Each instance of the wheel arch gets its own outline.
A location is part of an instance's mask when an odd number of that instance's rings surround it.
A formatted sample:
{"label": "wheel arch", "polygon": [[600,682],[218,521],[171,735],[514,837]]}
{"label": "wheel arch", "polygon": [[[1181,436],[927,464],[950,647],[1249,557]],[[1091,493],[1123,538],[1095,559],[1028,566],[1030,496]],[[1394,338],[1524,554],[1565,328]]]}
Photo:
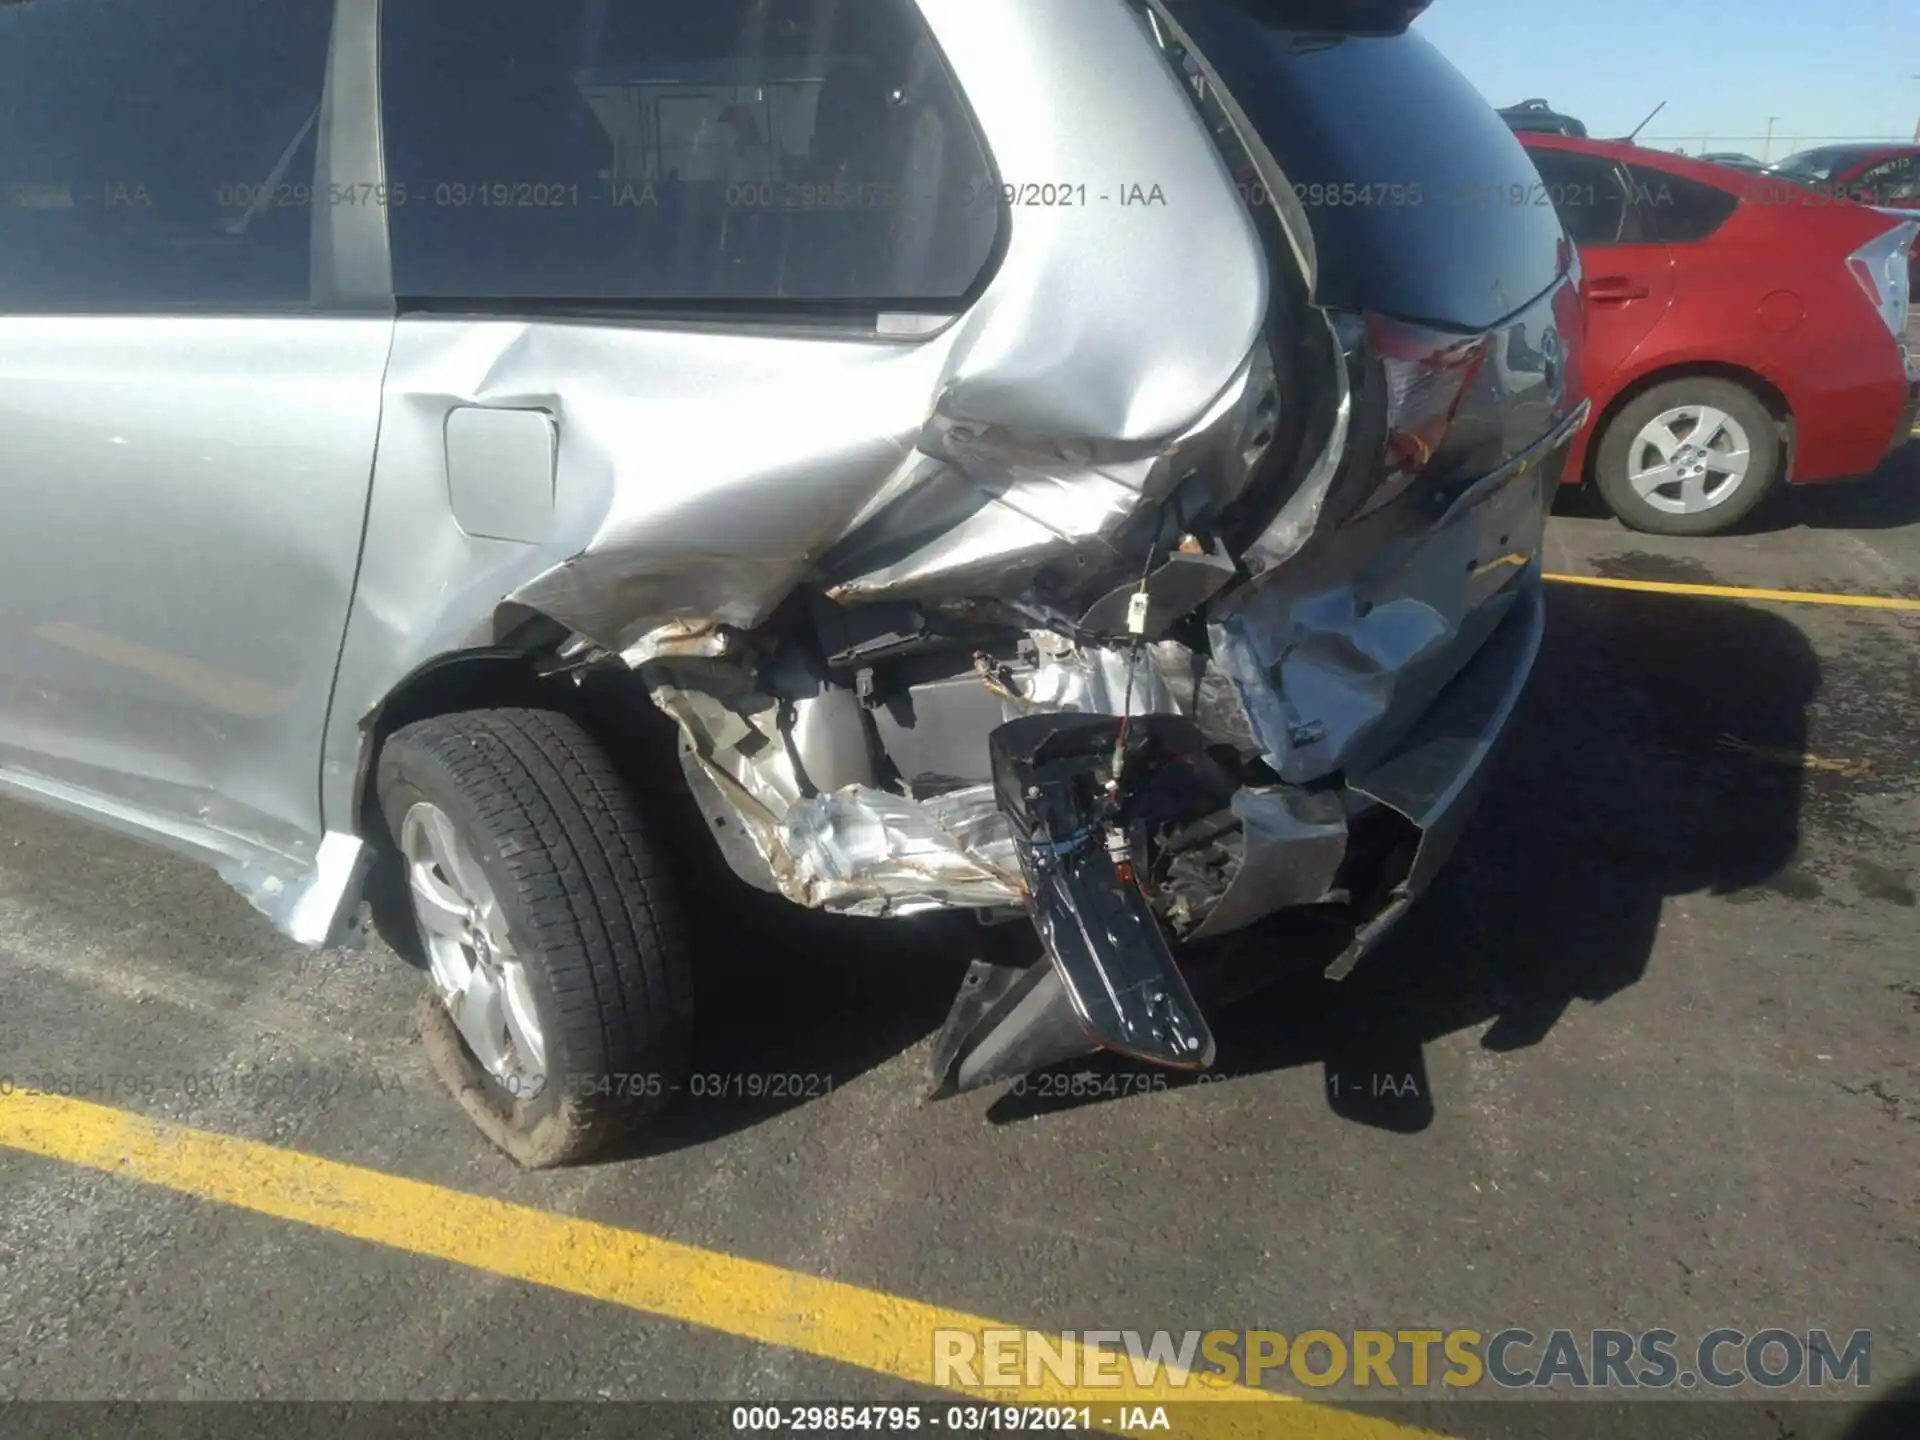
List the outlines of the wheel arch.
{"label": "wheel arch", "polygon": [[1672,381],[1691,378],[1712,378],[1734,383],[1750,391],[1778,424],[1783,448],[1782,481],[1791,483],[1796,439],[1796,416],[1791,401],[1775,381],[1749,367],[1721,360],[1698,359],[1669,363],[1633,376],[1610,396],[1589,428],[1581,465],[1580,484],[1591,487],[1602,440],[1609,425],[1626,407],[1651,390]]}
{"label": "wheel arch", "polygon": [[463,710],[514,705],[560,709],[570,687],[564,680],[543,677],[537,664],[540,651],[532,647],[500,645],[442,653],[417,664],[362,719],[358,763],[353,785],[353,815],[364,839],[384,840],[384,824],[379,816],[376,780],[380,753],[390,735],[418,721]]}
{"label": "wheel arch", "polygon": [[677,726],[653,702],[640,676],[621,667],[564,669],[553,664],[569,631],[531,610],[502,643],[442,652],[415,665],[362,719],[352,791],[352,812],[359,836],[377,847],[387,839],[378,803],[377,780],[380,752],[391,735],[417,721],[464,710],[510,707],[553,710],[568,715],[610,752],[629,784],[639,792],[682,789],[676,748]]}

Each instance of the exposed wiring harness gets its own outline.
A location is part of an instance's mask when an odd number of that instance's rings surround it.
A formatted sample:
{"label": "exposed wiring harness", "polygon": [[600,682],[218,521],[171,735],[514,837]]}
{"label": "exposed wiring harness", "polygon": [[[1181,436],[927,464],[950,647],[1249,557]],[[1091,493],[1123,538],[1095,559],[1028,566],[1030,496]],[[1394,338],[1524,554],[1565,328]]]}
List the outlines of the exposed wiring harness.
{"label": "exposed wiring harness", "polygon": [[1135,675],[1146,641],[1146,632],[1151,602],[1149,584],[1165,527],[1166,514],[1162,511],[1147,550],[1146,557],[1136,591],[1130,598],[1127,613],[1127,627],[1131,638],[1127,654],[1126,673],[1121,719],[1107,788],[1110,801],[1117,805],[1124,766],[1125,746],[1129,731]]}

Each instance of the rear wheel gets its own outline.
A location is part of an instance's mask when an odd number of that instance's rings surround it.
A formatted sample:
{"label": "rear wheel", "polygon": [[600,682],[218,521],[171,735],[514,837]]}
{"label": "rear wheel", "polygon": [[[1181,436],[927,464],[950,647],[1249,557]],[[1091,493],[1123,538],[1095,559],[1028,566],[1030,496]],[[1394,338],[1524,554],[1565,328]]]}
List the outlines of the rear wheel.
{"label": "rear wheel", "polygon": [[485,1135],[519,1162],[535,1169],[581,1159],[661,1108],[684,1074],[691,1029],[690,968],[679,909],[634,800],[601,747],[570,717],[544,710],[498,709],[441,716],[408,726],[390,737],[381,751],[377,795],[402,867],[429,991],[421,1007],[422,1035],[434,1068]]}
{"label": "rear wheel", "polygon": [[1617,517],[1631,528],[1652,533],[1692,536],[1720,533],[1751,513],[1778,481],[1782,465],[1782,448],[1775,419],[1751,392],[1731,381],[1705,376],[1666,381],[1634,399],[1609,421],[1595,452],[1595,484]]}

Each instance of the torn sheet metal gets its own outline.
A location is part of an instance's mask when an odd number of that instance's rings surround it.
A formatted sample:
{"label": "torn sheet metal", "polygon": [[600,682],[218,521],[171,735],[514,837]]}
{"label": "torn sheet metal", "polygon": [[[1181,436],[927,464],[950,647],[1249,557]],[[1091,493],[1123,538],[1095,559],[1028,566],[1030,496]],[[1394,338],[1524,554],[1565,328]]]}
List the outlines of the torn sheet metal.
{"label": "torn sheet metal", "polygon": [[[562,530],[577,528],[582,512],[600,516],[583,549],[514,590],[509,602],[541,613],[638,664],[662,654],[717,653],[701,637],[757,627],[804,580],[817,574],[838,603],[974,595],[1015,599],[1044,568],[1066,562],[1098,578],[1120,561],[1119,539],[1136,517],[1187,484],[1195,511],[1231,504],[1271,442],[1272,362],[1259,344],[1223,367],[1218,388],[1192,395],[1194,417],[1181,432],[1149,442],[1091,438],[1065,428],[1023,433],[950,415],[929,355],[874,356],[850,393],[822,394],[818,382],[793,386],[741,434],[738,390],[718,380],[703,397],[674,386],[659,402],[677,407],[672,425],[638,396],[595,396],[586,377],[570,396],[557,481]],[[712,411],[681,446],[686,408]],[[648,471],[672,477],[671,484],[649,484],[630,472],[643,458]],[[709,443],[718,432],[740,437],[727,448]],[[625,369],[609,356],[607,374]]]}
{"label": "torn sheet metal", "polygon": [[[863,595],[923,585],[943,603],[964,603],[974,580],[999,603],[1046,563],[1084,559],[1094,594],[1013,614],[1041,624],[1075,621],[1108,588],[1116,541],[1150,501],[1185,484],[1233,490],[1270,419],[1271,364],[1257,348],[1269,301],[1269,261],[1225,163],[1162,56],[1141,43],[1138,18],[1110,0],[920,0],[1001,174],[1015,180],[1057,176],[1158,190],[1155,204],[1004,208],[1002,245],[963,312],[786,324],[644,316],[547,315],[537,320],[406,314],[378,331],[386,350],[366,536],[327,724],[321,791],[326,822],[350,830],[364,809],[381,704],[446,658],[500,643],[510,623],[538,613],[578,636],[580,655],[620,655],[631,668],[725,661],[805,583],[846,583]],[[551,462],[489,477],[544,518],[517,539],[479,538],[461,531],[448,500],[447,427],[453,413],[476,408],[546,414],[557,436]],[[765,846],[807,787],[771,761],[749,765],[706,736],[701,748]],[[781,749],[778,723],[756,717],[734,739]],[[705,735],[691,692],[667,706]]]}
{"label": "torn sheet metal", "polygon": [[732,632],[714,620],[674,619],[641,636],[620,653],[620,659],[630,668],[638,669],[642,665],[666,659],[719,658],[729,654],[732,643]]}
{"label": "torn sheet metal", "polygon": [[801,802],[790,810],[777,829],[788,878],[782,889],[801,903],[859,915],[908,915],[931,909],[958,906],[992,908],[1024,904],[1025,892],[1011,826],[996,806],[991,785],[980,785],[917,802],[869,787],[852,787]]}
{"label": "torn sheet metal", "polygon": [[1376,800],[1410,821],[1420,832],[1419,846],[1380,910],[1365,923],[1325,972],[1330,979],[1344,979],[1426,889],[1454,849],[1491,774],[1493,756],[1510,733],[1512,719],[1544,637],[1545,605],[1537,585],[1517,590],[1502,622],[1437,704],[1428,709],[1394,754],[1349,782],[1356,793]]}
{"label": "torn sheet metal", "polygon": [[1239,930],[1281,909],[1323,903],[1330,898],[1349,844],[1345,811],[1335,794],[1293,792],[1277,788],[1243,789],[1234,795],[1230,810],[1240,825],[1241,859],[1226,889],[1188,939],[1198,941]]}
{"label": "torn sheet metal", "polygon": [[1194,652],[1176,641],[1162,641],[1137,648],[1082,647],[1049,632],[1037,631],[1031,634],[1040,656],[1026,680],[1015,714],[1063,711],[1113,715],[1192,714],[1196,680]]}
{"label": "torn sheet metal", "polygon": [[861,915],[901,915],[944,906],[988,908],[1022,903],[1024,889],[1008,829],[985,785],[917,801],[876,788],[860,754],[842,741],[860,741],[858,713],[821,716],[809,743],[809,706],[855,704],[846,691],[795,704],[757,690],[745,668],[723,664],[657,666],[651,691],[656,704],[680,723],[690,756],[725,799],[780,893],[802,905]]}
{"label": "torn sheet metal", "polygon": [[[1241,495],[1274,438],[1275,385],[1271,355],[1264,341],[1256,343],[1204,414],[1183,433],[1144,445],[1039,436],[936,418],[919,439],[919,461],[936,461],[947,473],[918,464],[919,487],[894,486],[895,499],[872,507],[821,566],[829,597],[844,604],[976,594],[1015,599],[1047,567],[1069,562],[1098,576],[1114,565],[1122,531],[1149,507],[1162,505],[1184,486],[1183,507],[1195,514],[1221,510]],[[1183,554],[1167,567],[1176,574],[1212,566],[1214,576],[1199,592],[1202,600],[1222,587],[1233,571],[1232,561],[1216,552],[1203,561]],[[1123,633],[1122,615],[1088,616],[1111,633]],[[1167,609],[1167,623],[1192,609]]]}
{"label": "torn sheet metal", "polygon": [[[687,755],[752,844],[767,877],[779,892],[802,905],[861,915],[901,915],[939,907],[994,907],[1024,904],[1028,888],[1008,824],[985,781],[914,799],[881,788],[865,749],[859,705],[851,691],[828,689],[798,702],[765,692],[745,664],[653,661],[647,673],[654,702],[680,723]],[[1194,658],[1187,648],[1171,641],[1143,647],[1139,656],[1103,648],[1082,648],[1046,632],[1035,632],[1038,660],[1002,677],[979,673],[949,683],[980,688],[995,706],[994,725],[1020,716],[1055,712],[1185,714],[1192,708]],[[964,740],[984,758],[987,727]],[[745,869],[737,855],[728,856],[736,871]],[[956,771],[973,757],[955,757]],[[759,881],[759,866],[744,877]]]}
{"label": "torn sheet metal", "polygon": [[1123,154],[1137,173],[1099,184],[1138,180],[1161,193],[1154,204],[1009,207],[1004,248],[976,303],[934,333],[889,326],[888,338],[798,328],[723,336],[669,323],[649,327],[402,320],[386,423],[438,435],[449,408],[478,405],[544,409],[557,418],[552,559],[511,597],[617,652],[673,620],[754,628],[826,552],[897,503],[917,507],[948,470],[992,494],[920,556],[873,563],[839,576],[852,600],[933,587],[951,596],[964,578],[994,572],[993,594],[1005,594],[1016,569],[1109,540],[1128,517],[1198,467],[1230,489],[1246,464],[1204,464],[1196,447],[1244,451],[1271,368],[1256,350],[1268,304],[1268,258],[1218,150],[1160,54],[1141,44],[1138,20],[1109,0],[923,0],[921,7],[1004,175],[1102,177]]}

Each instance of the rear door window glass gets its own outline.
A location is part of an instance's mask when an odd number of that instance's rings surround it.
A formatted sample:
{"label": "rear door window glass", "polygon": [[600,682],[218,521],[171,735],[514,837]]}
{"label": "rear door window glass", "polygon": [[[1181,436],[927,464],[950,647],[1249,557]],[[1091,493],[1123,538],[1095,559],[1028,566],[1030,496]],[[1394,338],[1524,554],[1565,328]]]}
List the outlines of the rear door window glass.
{"label": "rear door window glass", "polygon": [[630,303],[690,301],[954,303],[969,295],[990,261],[1001,220],[994,170],[966,103],[912,0],[550,0],[473,0],[456,8],[395,0],[385,6],[382,80],[395,286],[402,299]]}
{"label": "rear door window glass", "polygon": [[1628,213],[1628,196],[1616,165],[1601,157],[1537,148],[1530,155],[1567,234],[1579,247],[1620,243],[1632,238],[1624,232]]}
{"label": "rear door window glass", "polygon": [[307,304],[316,136],[331,26],[332,0],[52,0],[0,7],[0,312],[246,311]]}

